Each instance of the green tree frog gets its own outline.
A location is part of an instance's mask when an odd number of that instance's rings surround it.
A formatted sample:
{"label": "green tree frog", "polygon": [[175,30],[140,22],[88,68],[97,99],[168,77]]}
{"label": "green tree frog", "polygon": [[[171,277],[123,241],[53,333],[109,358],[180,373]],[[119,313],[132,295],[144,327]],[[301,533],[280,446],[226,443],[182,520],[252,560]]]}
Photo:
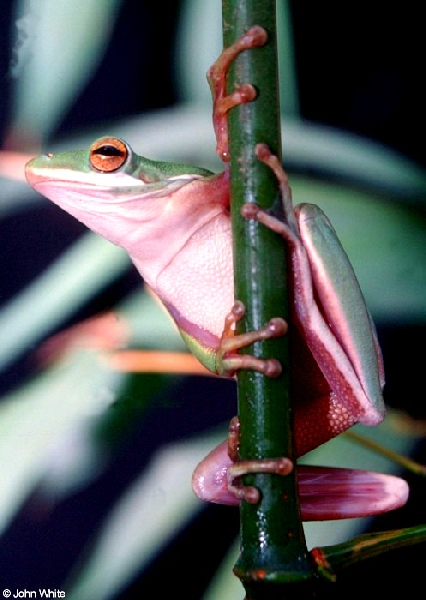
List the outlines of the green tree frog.
{"label": "green tree frog", "polygon": [[[97,140],[86,150],[47,154],[33,159],[26,166],[26,178],[34,188],[108,240],[125,248],[144,280],[164,304],[191,350],[208,369],[222,375],[233,375],[238,368],[254,368],[274,377],[280,373],[276,362],[251,359],[237,353],[237,349],[251,341],[284,334],[287,326],[281,319],[274,319],[261,330],[240,336],[230,334],[236,321],[243,316],[242,306],[234,303],[232,241],[229,208],[229,183],[227,166],[221,175],[186,165],[153,161],[138,155],[121,139],[106,137]],[[293,210],[287,178],[281,166],[266,146],[259,144],[254,152],[276,173],[283,198],[284,219],[279,219],[251,205],[245,205],[245,217],[257,220],[284,237],[290,249],[294,292],[293,317],[297,337],[295,427],[296,450],[299,456],[359,422],[369,425],[379,424],[384,415],[382,395],[383,371],[381,356],[374,328],[353,270],[332,226],[318,207],[304,203]],[[230,95],[225,94],[226,74],[231,61],[243,50],[264,44],[267,38],[263,29],[256,26],[221,55],[209,72],[214,104],[214,123],[220,157],[227,159],[227,111],[237,104],[254,100],[256,94],[252,85],[246,84]],[[226,483],[217,476],[231,464],[224,444],[198,467],[194,475],[194,488],[201,497],[215,501],[227,501]]]}

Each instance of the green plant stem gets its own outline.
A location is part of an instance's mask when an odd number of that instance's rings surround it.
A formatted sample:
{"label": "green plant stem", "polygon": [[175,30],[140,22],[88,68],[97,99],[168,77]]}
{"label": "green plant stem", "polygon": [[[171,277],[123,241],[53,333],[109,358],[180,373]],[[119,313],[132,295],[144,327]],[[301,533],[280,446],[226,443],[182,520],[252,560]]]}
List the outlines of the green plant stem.
{"label": "green plant stem", "polygon": [[391,531],[377,532],[360,535],[346,542],[330,546],[315,548],[311,551],[314,557],[319,566],[319,572],[326,578],[332,581],[336,580],[336,574],[347,568],[362,561],[370,560],[382,554],[416,544],[420,544],[426,542],[426,525],[422,524],[415,526]]}
{"label": "green plant stem", "polygon": [[365,436],[359,434],[352,430],[347,430],[344,435],[349,439],[383,456],[406,469],[413,474],[425,477],[426,475],[426,466],[415,461],[408,457],[402,455]]}
{"label": "green plant stem", "polygon": [[[235,296],[245,304],[247,313],[243,325],[245,330],[259,329],[272,317],[288,317],[288,303],[286,295],[286,263],[284,242],[277,235],[256,223],[247,221],[240,216],[241,203],[253,201],[268,209],[278,196],[277,182],[272,172],[255,157],[255,144],[264,142],[280,157],[281,146],[277,73],[275,0],[257,1],[223,0],[224,45],[228,46],[253,25],[261,25],[269,33],[266,46],[243,52],[232,65],[228,82],[228,92],[240,83],[252,83],[259,93],[256,100],[231,110],[229,114],[231,204],[234,244]],[[283,595],[281,584],[286,583],[301,596],[299,587],[312,579],[313,572],[306,548],[299,507],[295,470],[289,476],[252,474],[243,476],[243,484],[255,486],[261,492],[261,501],[257,504],[241,503],[241,553],[234,570],[245,586],[248,598],[291,597],[290,589]],[[255,344],[246,351],[263,358],[277,358],[283,366],[283,374],[275,380],[250,371],[240,372],[238,379],[238,399],[241,428],[240,453],[242,460],[257,460],[284,456],[294,460],[291,411],[289,402],[288,341],[286,337]]]}

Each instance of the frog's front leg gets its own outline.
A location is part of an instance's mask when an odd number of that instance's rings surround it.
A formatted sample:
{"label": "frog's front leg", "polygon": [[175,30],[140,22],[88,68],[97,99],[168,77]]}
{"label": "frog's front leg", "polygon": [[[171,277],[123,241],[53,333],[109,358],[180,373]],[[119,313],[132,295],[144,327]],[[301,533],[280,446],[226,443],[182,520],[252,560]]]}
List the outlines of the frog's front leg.
{"label": "frog's front leg", "polygon": [[282,318],[273,318],[264,327],[259,330],[250,331],[242,334],[235,334],[235,329],[237,324],[245,315],[245,308],[242,302],[236,301],[231,310],[226,317],[217,357],[216,373],[232,377],[238,370],[245,369],[249,369],[254,370],[272,378],[277,377],[281,374],[282,369],[279,361],[272,359],[260,359],[248,354],[238,354],[239,350],[257,342],[285,335],[288,329],[287,323]]}
{"label": "frog's front leg", "polygon": [[227,114],[230,109],[240,104],[253,101],[256,97],[257,93],[253,85],[248,83],[240,85],[237,89],[230,94],[226,94],[226,84],[228,71],[231,64],[239,54],[245,50],[263,46],[267,40],[267,33],[261,26],[255,26],[250,29],[233,44],[224,50],[217,60],[208,71],[207,76],[212,94],[213,102],[213,124],[216,136],[217,144],[217,153],[224,162],[229,162],[228,143],[228,133]]}

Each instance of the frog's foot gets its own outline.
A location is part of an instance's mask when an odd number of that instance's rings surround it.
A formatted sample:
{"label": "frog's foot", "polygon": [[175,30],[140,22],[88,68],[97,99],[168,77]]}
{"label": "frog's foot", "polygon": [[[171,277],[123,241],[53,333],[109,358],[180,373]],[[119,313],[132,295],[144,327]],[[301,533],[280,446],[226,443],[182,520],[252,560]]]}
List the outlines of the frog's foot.
{"label": "frog's foot", "polygon": [[278,181],[281,193],[282,207],[284,214],[284,220],[277,217],[268,212],[263,210],[256,203],[250,203],[244,204],[241,208],[241,213],[245,218],[258,221],[277,233],[281,235],[293,245],[297,245],[299,241],[299,231],[294,212],[292,202],[291,189],[288,183],[288,177],[282,166],[278,157],[272,153],[269,147],[265,144],[257,144],[255,148],[255,153],[258,159],[269,167],[275,175]]}
{"label": "frog's foot", "polygon": [[266,326],[261,329],[244,333],[235,336],[235,325],[245,316],[245,308],[241,301],[236,301],[231,310],[226,317],[218,354],[219,358],[218,360],[217,373],[221,375],[233,376],[237,370],[246,369],[254,370],[272,378],[277,377],[281,374],[282,368],[280,362],[274,359],[260,359],[248,354],[238,354],[238,350],[246,347],[253,343],[270,339],[275,337],[279,337],[286,334],[288,329],[287,323],[282,318],[274,318],[269,321]]}
{"label": "frog's foot", "polygon": [[228,144],[227,114],[230,109],[240,104],[253,101],[257,94],[255,88],[250,84],[241,84],[232,94],[226,95],[226,81],[228,72],[230,65],[242,51],[249,49],[262,46],[266,43],[267,37],[266,31],[261,26],[255,26],[250,29],[233,44],[222,52],[220,56],[208,71],[207,76],[211,89],[213,100],[213,121],[217,142],[217,153],[224,162],[229,161]]}
{"label": "frog's foot", "polygon": [[261,498],[259,490],[253,486],[245,486],[242,484],[241,477],[247,474],[276,474],[285,476],[292,472],[294,466],[292,461],[288,458],[284,457],[258,460],[239,460],[239,443],[240,425],[238,417],[234,417],[230,422],[228,436],[228,453],[229,457],[232,461],[232,465],[227,468],[228,487],[228,491],[236,496],[238,499],[243,500],[251,504],[258,504]]}
{"label": "frog's foot", "polygon": [[[377,515],[403,506],[407,501],[409,490],[406,481],[395,476],[358,470],[302,465],[298,466],[298,480],[302,519],[306,521],[319,521]],[[236,488],[237,496],[228,489],[228,472],[233,464],[228,454],[228,442],[223,442],[208,454],[196,468],[193,475],[193,488],[196,495],[204,501],[227,505],[236,506],[240,504],[242,486],[231,482]],[[272,470],[283,475],[291,469],[291,464],[286,466],[283,459],[282,468]],[[255,500],[260,497],[259,492],[250,490],[246,496]],[[256,461],[249,461],[250,465],[249,473],[258,472]],[[236,477],[242,477],[239,472]]]}
{"label": "frog's foot", "polygon": [[273,154],[268,145],[263,143],[260,143],[255,146],[255,153],[258,159],[262,162],[266,164],[274,173],[279,183],[281,188],[283,187],[288,188],[288,177],[282,166],[281,162],[277,156]]}

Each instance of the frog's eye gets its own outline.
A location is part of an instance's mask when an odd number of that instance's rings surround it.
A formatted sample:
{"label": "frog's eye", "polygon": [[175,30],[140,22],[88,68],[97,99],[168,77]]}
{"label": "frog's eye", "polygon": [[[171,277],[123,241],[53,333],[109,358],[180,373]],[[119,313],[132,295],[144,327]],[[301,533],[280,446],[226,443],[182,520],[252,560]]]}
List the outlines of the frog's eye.
{"label": "frog's eye", "polygon": [[104,137],[94,142],[90,149],[90,163],[93,168],[99,171],[107,173],[116,171],[121,168],[126,161],[128,156],[128,147],[121,139]]}

